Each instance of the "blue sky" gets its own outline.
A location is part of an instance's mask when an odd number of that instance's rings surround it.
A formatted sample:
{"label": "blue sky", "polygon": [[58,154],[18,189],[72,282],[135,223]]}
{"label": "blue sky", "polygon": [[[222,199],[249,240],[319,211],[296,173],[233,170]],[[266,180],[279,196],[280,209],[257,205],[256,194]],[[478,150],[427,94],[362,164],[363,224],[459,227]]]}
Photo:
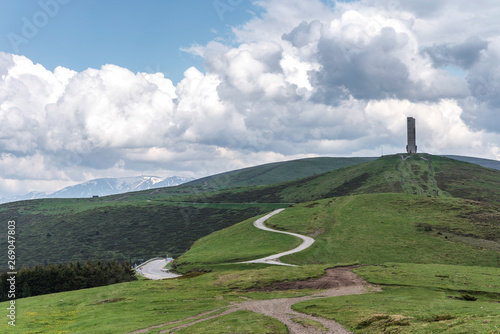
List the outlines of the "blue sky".
{"label": "blue sky", "polygon": [[[185,70],[194,65],[203,71],[203,59],[183,52],[180,48],[187,48],[196,43],[202,45],[216,38],[231,39],[231,27],[241,24],[249,19],[257,9],[247,0],[220,0],[215,1],[199,0],[190,1],[170,0],[149,0],[145,1],[129,0],[112,1],[84,0],[68,0],[57,2],[57,0],[23,1],[0,0],[0,52],[21,54],[51,70],[60,65],[76,71],[82,71],[90,67],[99,68],[105,64],[113,64],[127,68],[134,72],[161,72],[176,82],[181,79]],[[28,19],[39,30],[34,37],[27,38],[28,42],[20,44],[16,49],[11,42],[8,33],[13,33],[24,38],[22,29],[26,24],[23,18]],[[45,24],[44,16],[40,12],[48,12],[49,21]],[[42,7],[39,2],[47,5]]]}

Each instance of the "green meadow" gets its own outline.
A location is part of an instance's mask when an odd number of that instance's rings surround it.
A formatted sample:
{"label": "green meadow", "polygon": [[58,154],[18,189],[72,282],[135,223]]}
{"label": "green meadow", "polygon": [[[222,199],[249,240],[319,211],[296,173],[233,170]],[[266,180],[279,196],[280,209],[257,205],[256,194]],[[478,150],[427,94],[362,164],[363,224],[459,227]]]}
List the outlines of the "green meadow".
{"label": "green meadow", "polygon": [[[96,288],[16,300],[16,328],[9,328],[6,321],[0,324],[0,332],[25,333],[126,333],[147,328],[149,334],[179,329],[178,333],[287,333],[289,329],[276,319],[246,311],[224,314],[235,303],[252,300],[307,296],[317,292],[312,290],[272,290],[274,284],[322,277],[328,267],[356,264],[363,265],[354,271],[371,283],[380,286],[383,291],[339,297],[311,299],[294,305],[296,311],[335,320],[354,333],[500,333],[500,172],[445,158],[419,154],[405,160],[400,155],[388,156],[359,164],[328,169],[329,160],[322,160],[319,167],[308,172],[305,179],[293,180],[292,175],[311,167],[315,161],[296,162],[288,175],[284,164],[220,175],[187,187],[83,200],[50,200],[12,203],[0,207],[0,219],[15,219],[18,223],[20,260],[37,263],[44,259],[65,261],[97,256],[108,258],[162,255],[166,252],[179,255],[174,264],[175,270],[185,275],[180,278],[161,281],[142,280]],[[283,262],[298,265],[291,267],[238,263],[293,249],[302,242],[295,237],[258,230],[252,225],[256,219],[278,208],[287,208],[265,222],[268,227],[314,237],[315,243],[305,251],[282,258]],[[293,322],[323,331],[321,323],[295,316]],[[8,303],[0,303],[0,308],[6,310]],[[281,183],[265,184],[278,178]]]}
{"label": "green meadow", "polygon": [[[267,293],[248,291],[251,289],[283,280],[298,280],[321,276],[323,272],[323,266],[287,267],[272,267],[257,269],[258,267],[248,265],[226,271],[203,274],[188,275],[184,278],[159,281],[143,280],[102,287],[20,299],[16,303],[16,328],[9,327],[6,320],[0,323],[0,332],[29,333],[123,333],[153,326],[164,325],[158,328],[164,330],[178,326],[180,323],[166,324],[173,322],[182,322],[186,319],[208,313],[200,318],[208,317],[212,313],[229,307],[231,302],[243,301],[254,298],[283,298],[303,295],[311,292],[291,291]],[[282,324],[263,316],[254,314],[252,322],[246,323],[247,314],[240,313],[226,317],[224,321],[228,326],[233,322],[235,327],[253,333],[271,333],[266,328],[283,328]],[[6,309],[8,303],[0,303],[0,309]]]}
{"label": "green meadow", "polygon": [[500,333],[500,315],[499,311],[500,295],[500,269],[468,266],[387,263],[383,265],[358,268],[356,272],[366,278],[369,282],[380,284],[384,291],[369,294],[313,300],[295,304],[293,308],[298,311],[336,320],[343,324],[355,333]]}

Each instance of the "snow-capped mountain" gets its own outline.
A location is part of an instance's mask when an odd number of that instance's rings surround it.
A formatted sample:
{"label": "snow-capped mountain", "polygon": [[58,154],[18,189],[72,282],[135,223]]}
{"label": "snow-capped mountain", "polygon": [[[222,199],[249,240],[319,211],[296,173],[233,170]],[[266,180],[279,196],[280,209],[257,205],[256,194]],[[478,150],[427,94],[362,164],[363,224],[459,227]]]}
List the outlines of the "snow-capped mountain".
{"label": "snow-capped mountain", "polygon": [[107,178],[96,179],[72,186],[67,187],[52,193],[48,194],[41,192],[31,192],[25,195],[8,198],[1,198],[0,203],[4,203],[23,200],[27,200],[43,198],[82,198],[96,196],[103,196],[143,190],[158,188],[176,186],[194,180],[194,178],[179,177],[175,176],[169,177],[163,179],[158,177],[150,176],[137,176],[139,177]]}

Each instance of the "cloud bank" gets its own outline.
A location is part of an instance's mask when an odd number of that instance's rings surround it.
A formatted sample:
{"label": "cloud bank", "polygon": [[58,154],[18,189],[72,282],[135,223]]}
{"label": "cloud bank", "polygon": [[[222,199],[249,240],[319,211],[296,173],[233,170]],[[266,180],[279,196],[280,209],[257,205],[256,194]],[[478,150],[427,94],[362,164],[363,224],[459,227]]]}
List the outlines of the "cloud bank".
{"label": "cloud bank", "polygon": [[139,174],[200,176],[267,162],[313,156],[373,156],[404,151],[406,116],[417,118],[417,141],[420,151],[436,154],[458,154],[500,159],[500,26],[496,20],[499,10],[494,1],[482,1],[480,6],[473,6],[467,1],[420,1],[417,7],[414,1],[374,0],[326,5],[319,1],[290,0],[285,4],[278,0],[263,0],[256,3],[263,9],[261,14],[234,30],[234,39],[228,42],[219,40],[187,50],[204,58],[206,71],[190,68],[186,70],[183,80],[176,85],[162,74],[135,73],[114,65],[78,72],[60,67],[50,71],[22,56],[0,53],[0,194],[6,196],[34,190],[49,191],[97,177],[135,175]]}

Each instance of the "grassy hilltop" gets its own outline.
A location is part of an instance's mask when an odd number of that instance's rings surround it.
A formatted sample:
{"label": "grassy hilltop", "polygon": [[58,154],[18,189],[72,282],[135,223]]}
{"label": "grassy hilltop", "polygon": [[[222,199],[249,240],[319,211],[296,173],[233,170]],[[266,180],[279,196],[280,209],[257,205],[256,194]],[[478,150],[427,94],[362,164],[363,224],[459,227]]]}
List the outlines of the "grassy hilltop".
{"label": "grassy hilltop", "polygon": [[192,195],[181,197],[192,201],[221,202],[268,202],[297,203],[319,199],[351,195],[375,193],[402,193],[420,195],[452,197],[456,197],[492,203],[500,204],[500,171],[481,167],[476,165],[452,159],[424,154],[409,155],[397,155],[385,156],[369,162],[293,181],[272,185],[236,188],[212,193],[205,193],[200,196]]}
{"label": "grassy hilltop", "polygon": [[[159,333],[184,324],[191,324],[177,333],[287,333],[287,327],[276,319],[248,311],[239,311],[194,324],[194,320],[220,315],[234,303],[251,300],[305,296],[315,292],[310,290],[275,290],[271,287],[277,282],[301,280],[323,276],[326,268],[356,263],[364,266],[354,270],[370,282],[381,285],[382,292],[309,300],[293,305],[293,310],[335,320],[354,333],[500,333],[500,316],[498,312],[500,283],[500,171],[442,157],[419,154],[389,156],[334,170],[310,173],[306,178],[294,180],[291,173],[278,184],[252,183],[251,177],[232,175],[229,183],[211,179],[178,188],[84,200],[22,202],[0,207],[0,215],[14,215],[21,224],[21,237],[37,238],[36,232],[46,239],[31,248],[45,255],[29,255],[36,259],[46,255],[43,245],[56,239],[65,239],[69,246],[52,244],[63,257],[93,250],[113,256],[125,254],[125,248],[148,246],[135,240],[148,240],[152,247],[168,249],[172,237],[169,222],[181,221],[175,242],[187,249],[176,261],[178,271],[185,274],[184,278],[157,282],[144,280],[105,287],[30,298],[18,300],[19,326],[13,332],[47,333],[54,332],[79,333],[126,333],[154,326],[147,333]],[[282,258],[284,262],[298,264],[297,268],[235,263],[270,255],[294,248],[301,242],[294,237],[257,230],[251,225],[257,217],[280,207],[287,209],[266,222],[266,226],[311,236],[316,240],[312,247],[302,252]],[[279,170],[287,165],[274,168],[266,167],[267,173],[252,172],[256,178]],[[65,234],[47,236],[46,228],[51,226]],[[306,326],[320,328],[317,323],[298,319]],[[248,185],[237,184],[246,178]],[[0,331],[7,328],[1,323]],[[145,249],[134,252],[155,251]]]}
{"label": "grassy hilltop", "polygon": [[[377,193],[400,193],[439,197],[456,197],[484,202],[496,205],[500,202],[500,171],[484,168],[476,165],[442,157],[419,154],[408,158],[404,155],[385,156],[374,160],[367,158],[319,158],[264,165],[216,176],[205,180],[170,188],[165,188],[92,199],[49,199],[9,203],[0,206],[0,220],[17,220],[19,249],[18,260],[26,266],[38,264],[94,259],[134,260],[138,258],[148,258],[168,253],[177,256],[184,252],[198,239],[213,232],[235,224],[248,218],[297,203],[341,196]],[[0,247],[6,247],[5,240],[0,240]],[[277,180],[286,182],[263,185]],[[294,175],[301,177],[307,174],[306,178],[294,179]]]}

